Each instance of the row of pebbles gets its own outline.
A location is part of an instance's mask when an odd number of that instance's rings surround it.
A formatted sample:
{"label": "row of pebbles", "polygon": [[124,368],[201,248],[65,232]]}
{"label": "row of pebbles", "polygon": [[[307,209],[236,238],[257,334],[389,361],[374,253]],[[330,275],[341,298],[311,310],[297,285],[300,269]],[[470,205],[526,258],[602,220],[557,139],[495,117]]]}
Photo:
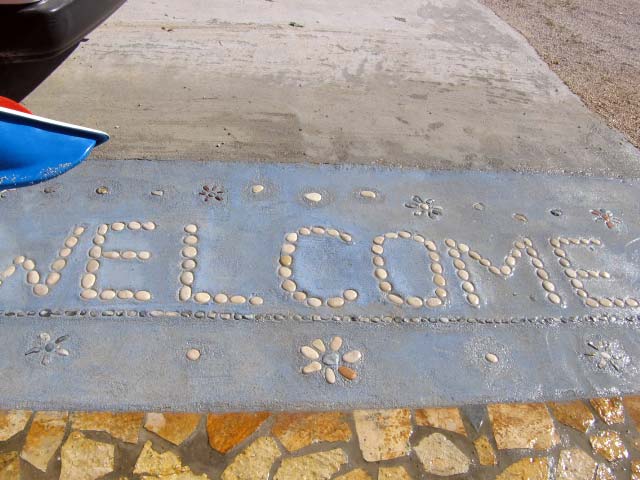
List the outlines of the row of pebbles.
{"label": "row of pebbles", "polygon": [[[373,245],[371,250],[373,254],[374,275],[378,281],[379,289],[386,294],[388,299],[394,304],[399,305],[405,303],[410,306],[417,308],[425,305],[429,307],[438,307],[443,305],[447,297],[446,282],[445,278],[442,274],[443,270],[435,243],[430,240],[426,240],[422,235],[416,234],[412,234],[406,231],[399,231],[386,233],[373,239]],[[433,275],[432,280],[436,286],[434,297],[424,298],[413,296],[404,297],[396,291],[390,281],[388,272],[385,268],[385,260],[383,256],[384,250],[384,242],[390,239],[403,239],[412,240],[422,245],[427,249],[430,260],[430,268]]]}
{"label": "row of pebbles", "polygon": [[491,273],[504,278],[511,276],[518,260],[524,253],[529,257],[542,287],[546,291],[547,299],[557,305],[562,303],[562,299],[556,292],[556,286],[551,280],[537,251],[529,238],[513,242],[513,247],[505,259],[504,264],[499,266],[493,265],[491,261],[476,251],[472,250],[465,243],[458,243],[452,239],[446,239],[445,244],[449,248],[448,253],[453,259],[457,274],[461,281],[461,287],[465,292],[466,298],[469,304],[476,307],[481,303],[479,296],[475,292],[475,286],[470,280],[470,276],[465,263],[460,259],[463,254],[476,261]]}
{"label": "row of pebbles", "polygon": [[85,272],[81,278],[81,290],[80,297],[85,300],[92,300],[97,298],[107,301],[117,298],[121,300],[135,300],[143,302],[149,301],[153,298],[149,290],[111,289],[104,289],[99,291],[96,285],[98,272],[101,266],[100,259],[107,259],[138,260],[145,261],[151,258],[151,253],[147,251],[135,251],[131,250],[119,251],[104,251],[103,247],[106,241],[108,231],[119,232],[126,230],[135,231],[152,231],[156,229],[156,224],[150,221],[146,222],[132,221],[127,223],[123,222],[117,222],[99,225],[93,241],[93,245],[89,251],[89,259],[85,268]]}
{"label": "row of pebbles", "polygon": [[572,238],[558,237],[550,240],[551,245],[560,265],[564,268],[564,273],[570,280],[570,282],[576,294],[583,299],[584,304],[592,308],[603,307],[609,308],[614,307],[628,307],[635,308],[640,305],[637,299],[632,298],[606,297],[599,297],[590,295],[586,290],[584,286],[583,280],[596,278],[608,280],[612,277],[609,272],[604,271],[577,269],[573,268],[566,252],[566,247],[571,246],[582,246],[587,247],[592,245],[599,246],[603,245],[599,239],[581,238]]}
{"label": "row of pebbles", "polygon": [[263,304],[263,299],[258,296],[250,296],[247,300],[247,296],[237,294],[233,295],[221,292],[213,295],[205,291],[201,291],[194,294],[193,287],[195,280],[195,270],[197,266],[197,246],[199,239],[197,235],[198,231],[197,225],[193,224],[189,224],[184,229],[186,234],[183,238],[183,247],[181,253],[183,258],[182,269],[179,279],[181,285],[178,295],[180,301],[185,302],[193,298],[196,303],[203,304],[207,304],[213,301],[218,304],[224,304],[229,303],[239,305],[247,303],[256,306]]}
{"label": "row of pebbles", "polygon": [[60,281],[61,273],[68,263],[67,259],[72,253],[86,229],[81,226],[77,226],[73,231],[72,235],[66,238],[62,249],[58,252],[58,256],[51,264],[51,271],[46,277],[44,283],[41,283],[41,275],[36,269],[36,264],[34,260],[21,255],[15,258],[12,265],[6,268],[0,275],[0,285],[2,285],[3,281],[12,276],[16,271],[17,267],[22,267],[26,273],[26,280],[29,285],[32,285],[33,293],[38,296],[44,296],[48,294],[50,289]]}
{"label": "row of pebbles", "polygon": [[311,307],[319,307],[325,304],[333,308],[340,308],[347,302],[355,301],[358,297],[358,292],[354,289],[347,289],[342,292],[341,296],[336,296],[325,299],[319,296],[314,296],[300,289],[293,278],[293,265],[294,259],[293,255],[296,250],[298,243],[300,237],[314,235],[332,237],[348,244],[352,241],[351,235],[333,228],[328,228],[320,226],[302,227],[296,232],[287,233],[285,236],[285,243],[282,245],[278,273],[282,280],[281,288],[288,293],[297,301],[304,303]]}

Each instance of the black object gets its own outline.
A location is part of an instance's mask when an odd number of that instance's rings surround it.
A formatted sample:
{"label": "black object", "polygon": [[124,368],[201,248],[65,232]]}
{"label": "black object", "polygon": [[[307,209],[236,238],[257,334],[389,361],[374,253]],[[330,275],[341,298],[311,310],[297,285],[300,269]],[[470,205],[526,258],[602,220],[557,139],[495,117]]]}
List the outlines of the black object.
{"label": "black object", "polygon": [[32,90],[62,62],[92,30],[99,25],[123,4],[125,0],[41,0],[36,3],[25,5],[0,5],[0,95],[20,100]]}

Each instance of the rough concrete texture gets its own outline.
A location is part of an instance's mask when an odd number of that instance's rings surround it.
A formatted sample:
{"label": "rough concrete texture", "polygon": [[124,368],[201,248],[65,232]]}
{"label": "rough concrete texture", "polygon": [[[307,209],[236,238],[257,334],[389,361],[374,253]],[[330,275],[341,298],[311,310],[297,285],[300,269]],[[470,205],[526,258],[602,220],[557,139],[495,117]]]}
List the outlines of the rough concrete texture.
{"label": "rough concrete texture", "polygon": [[575,172],[611,176],[640,176],[640,153],[594,114],[552,73],[523,38],[488,9],[471,0],[394,2],[390,0],[368,2],[311,0],[303,3],[287,0],[207,1],[136,0],[128,3],[97,31],[25,102],[40,114],[109,131],[113,140],[93,155],[100,158],[206,159],[329,163],[372,163],[415,166],[436,169],[462,169]]}

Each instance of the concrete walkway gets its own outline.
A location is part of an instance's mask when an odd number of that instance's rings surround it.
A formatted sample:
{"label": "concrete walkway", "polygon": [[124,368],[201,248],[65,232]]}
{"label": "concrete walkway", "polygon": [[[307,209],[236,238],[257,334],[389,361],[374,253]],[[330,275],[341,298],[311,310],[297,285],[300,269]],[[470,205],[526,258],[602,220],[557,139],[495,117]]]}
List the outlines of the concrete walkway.
{"label": "concrete walkway", "polygon": [[134,0],[129,2],[97,31],[25,102],[39,114],[106,130],[114,136],[111,142],[94,155],[101,158],[199,159],[407,165],[435,169],[463,169],[574,172],[617,177],[640,176],[640,154],[585,107],[543,63],[523,38],[486,8],[471,0],[394,2],[389,0],[332,2],[313,0],[301,3],[290,0],[207,1]]}

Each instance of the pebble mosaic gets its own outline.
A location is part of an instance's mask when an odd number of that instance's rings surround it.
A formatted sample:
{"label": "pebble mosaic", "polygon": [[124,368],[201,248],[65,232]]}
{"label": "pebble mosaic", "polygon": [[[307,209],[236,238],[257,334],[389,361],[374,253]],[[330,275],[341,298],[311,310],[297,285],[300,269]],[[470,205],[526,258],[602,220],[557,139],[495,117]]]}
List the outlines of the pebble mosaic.
{"label": "pebble mosaic", "polygon": [[[72,171],[45,194],[42,185],[13,191],[3,199],[0,235],[0,328],[9,346],[0,357],[0,403],[1,407],[202,410],[380,407],[393,404],[446,406],[453,398],[458,403],[607,396],[636,393],[640,375],[634,357],[640,352],[638,270],[640,225],[628,206],[638,201],[634,182],[537,175],[430,172],[356,166],[329,166],[168,162],[96,162]],[[424,411],[419,421],[444,431],[466,432],[459,420]],[[171,430],[170,414],[147,418],[149,432]],[[576,429],[589,428],[578,411],[557,414]],[[188,430],[164,438],[179,445],[190,437]],[[498,449],[509,431],[495,432]],[[283,393],[277,401],[265,393],[275,388]],[[620,420],[619,412],[605,418],[612,425]],[[157,185],[157,178],[171,178],[171,184]],[[70,201],[80,206],[76,209],[61,208]],[[73,393],[72,384],[81,383],[85,388]]]}

